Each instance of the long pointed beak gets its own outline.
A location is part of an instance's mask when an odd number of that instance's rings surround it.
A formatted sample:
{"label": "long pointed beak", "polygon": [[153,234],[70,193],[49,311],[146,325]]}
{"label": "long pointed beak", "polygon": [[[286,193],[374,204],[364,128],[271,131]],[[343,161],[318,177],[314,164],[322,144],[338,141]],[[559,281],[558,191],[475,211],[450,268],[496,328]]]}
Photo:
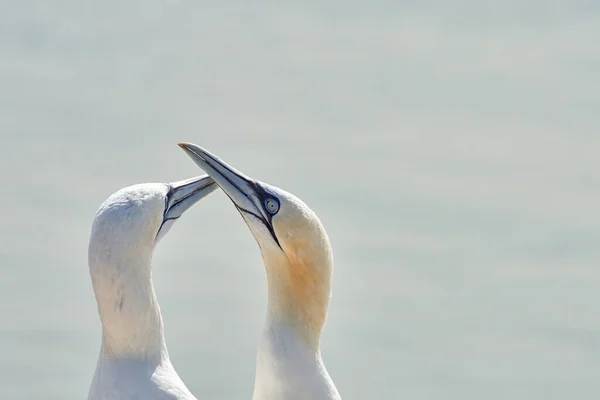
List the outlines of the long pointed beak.
{"label": "long pointed beak", "polygon": [[217,187],[214,180],[209,176],[206,175],[175,182],[169,184],[170,189],[167,195],[167,204],[164,217],[164,221],[170,220],[178,218],[193,205],[198,201],[214,191]]}
{"label": "long pointed beak", "polygon": [[245,219],[245,214],[249,214],[256,218],[268,229],[275,242],[281,247],[272,224],[272,216],[264,210],[264,202],[265,198],[270,197],[261,186],[259,182],[246,176],[207,151],[194,144],[188,143],[179,143],[178,145],[189,155],[192,160],[210,176],[212,177],[225,193],[229,197]]}
{"label": "long pointed beak", "polygon": [[205,171],[216,182],[232,201],[239,210],[250,213],[263,220],[265,216],[260,205],[262,202],[259,196],[256,182],[242,173],[238,171],[207,151],[194,144],[188,143],[179,143],[179,145],[197,165]]}

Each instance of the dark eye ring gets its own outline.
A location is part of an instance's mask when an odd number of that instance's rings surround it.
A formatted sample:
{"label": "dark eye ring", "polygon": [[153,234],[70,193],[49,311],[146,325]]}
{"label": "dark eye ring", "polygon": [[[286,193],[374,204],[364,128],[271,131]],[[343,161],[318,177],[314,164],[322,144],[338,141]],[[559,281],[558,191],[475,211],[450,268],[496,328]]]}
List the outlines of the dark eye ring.
{"label": "dark eye ring", "polygon": [[272,198],[266,198],[264,202],[265,208],[269,213],[273,215],[277,213],[279,210],[279,203],[276,199]]}

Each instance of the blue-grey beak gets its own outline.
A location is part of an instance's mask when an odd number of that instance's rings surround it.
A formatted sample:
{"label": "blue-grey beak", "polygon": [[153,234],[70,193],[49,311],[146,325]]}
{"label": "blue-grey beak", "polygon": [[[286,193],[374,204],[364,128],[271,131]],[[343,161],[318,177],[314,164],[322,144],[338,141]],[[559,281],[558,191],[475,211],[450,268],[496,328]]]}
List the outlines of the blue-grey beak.
{"label": "blue-grey beak", "polygon": [[231,200],[242,215],[247,214],[252,216],[262,222],[269,231],[275,242],[279,245],[279,241],[275,233],[272,221],[273,215],[276,211],[272,213],[268,212],[265,208],[265,200],[270,199],[278,202],[274,195],[267,193],[264,188],[262,183],[245,175],[206,150],[192,143],[180,143],[178,144],[199,167],[209,174]]}
{"label": "blue-grey beak", "polygon": [[194,204],[211,193],[218,187],[215,182],[211,177],[204,175],[204,176],[187,179],[169,184],[169,191],[167,194],[167,201],[163,221],[173,220],[178,218]]}

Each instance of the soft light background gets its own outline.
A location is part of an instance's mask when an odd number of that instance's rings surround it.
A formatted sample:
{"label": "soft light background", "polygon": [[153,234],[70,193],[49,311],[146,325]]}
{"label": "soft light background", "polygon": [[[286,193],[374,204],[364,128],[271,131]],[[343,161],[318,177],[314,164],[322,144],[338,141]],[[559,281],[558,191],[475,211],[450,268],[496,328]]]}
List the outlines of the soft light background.
{"label": "soft light background", "polygon": [[[0,254],[0,399],[81,399],[86,397],[100,346],[100,327],[87,268],[87,242],[91,222],[99,203],[119,188],[139,182],[180,180],[201,172],[175,144],[185,139],[204,146],[249,175],[291,191],[306,201],[321,216],[333,243],[336,260],[334,294],[322,344],[326,363],[344,399],[600,399],[600,6],[594,1],[313,2],[87,1],[0,0],[0,157],[2,220]],[[249,399],[252,394],[255,352],[263,321],[267,285],[257,245],[228,199],[218,191],[187,213],[160,244],[154,259],[154,275],[173,364],[198,398]]]}

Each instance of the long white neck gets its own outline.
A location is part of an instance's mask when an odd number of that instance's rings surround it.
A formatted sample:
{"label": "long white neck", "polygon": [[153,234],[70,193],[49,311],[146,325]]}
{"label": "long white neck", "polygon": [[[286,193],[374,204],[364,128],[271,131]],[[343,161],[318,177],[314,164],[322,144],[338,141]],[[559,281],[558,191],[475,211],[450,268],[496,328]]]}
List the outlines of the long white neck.
{"label": "long white neck", "polygon": [[[95,400],[132,398],[166,400],[196,400],[177,374],[169,359],[163,331],[163,322],[150,275],[150,257],[141,260],[129,258],[120,263],[103,264],[99,262],[90,262],[90,270],[102,326],[102,348],[88,396],[88,400]],[[145,263],[134,267],[133,262]]]}
{"label": "long white neck", "polygon": [[[155,292],[152,283],[150,269],[150,256],[145,259],[139,260],[123,260],[121,265],[94,265],[91,269],[92,279],[102,326],[102,357],[129,359],[146,359],[154,361],[168,357],[163,330],[163,322]],[[134,266],[130,263],[144,263],[144,266]]]}
{"label": "long white neck", "polygon": [[300,320],[290,323],[290,316],[283,316],[273,307],[269,306],[262,337],[257,356],[255,382],[253,400],[293,400],[298,399],[333,400],[339,400],[340,397],[322,361],[320,349],[320,333],[307,326],[303,325]]}

